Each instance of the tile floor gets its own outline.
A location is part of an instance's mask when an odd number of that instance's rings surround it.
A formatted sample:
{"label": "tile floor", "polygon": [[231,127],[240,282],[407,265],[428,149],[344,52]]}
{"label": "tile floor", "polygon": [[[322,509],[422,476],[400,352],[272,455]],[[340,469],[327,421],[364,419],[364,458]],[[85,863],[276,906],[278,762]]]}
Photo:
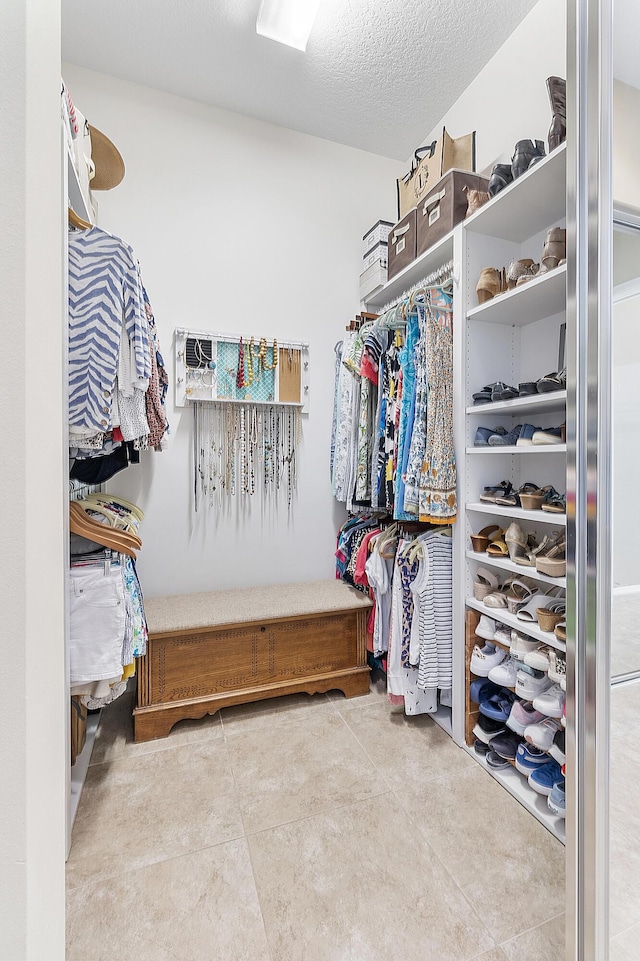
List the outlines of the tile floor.
{"label": "tile floor", "polygon": [[613,686],[611,697],[610,817],[610,961],[636,961],[640,955],[638,945],[640,941],[640,900],[638,893],[640,886],[640,762],[637,749],[640,712],[640,682]]}
{"label": "tile floor", "polygon": [[374,685],[370,696],[347,700],[340,694],[299,696],[222,711],[222,715],[177,725],[168,739],[133,745],[130,693],[104,712],[76,822],[68,868],[68,961],[291,961],[473,961],[564,961],[564,848],[429,719],[390,714],[382,688]]}

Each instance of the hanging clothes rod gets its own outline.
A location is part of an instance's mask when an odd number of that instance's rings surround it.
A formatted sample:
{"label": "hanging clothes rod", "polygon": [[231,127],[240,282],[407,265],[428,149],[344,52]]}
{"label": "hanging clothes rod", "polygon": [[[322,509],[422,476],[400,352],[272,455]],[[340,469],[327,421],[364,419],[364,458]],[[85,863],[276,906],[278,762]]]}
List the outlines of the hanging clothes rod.
{"label": "hanging clothes rod", "polygon": [[[177,327],[175,331],[176,336],[210,339],[227,343],[239,343],[241,335],[209,331],[208,332],[198,331],[188,328]],[[309,350],[309,342],[301,342],[289,340],[282,340],[278,337],[276,337],[277,344],[279,348],[301,350]],[[269,347],[272,343],[275,337],[271,336],[265,337],[264,335],[258,336],[253,335],[255,340],[266,339]],[[249,338],[242,334],[243,343],[248,343]]]}
{"label": "hanging clothes rod", "polygon": [[450,280],[456,281],[454,274],[454,261],[450,260],[408,288],[398,297],[391,301],[381,309],[380,314],[382,316],[405,300],[409,299],[414,292],[422,288],[438,286],[444,286]]}

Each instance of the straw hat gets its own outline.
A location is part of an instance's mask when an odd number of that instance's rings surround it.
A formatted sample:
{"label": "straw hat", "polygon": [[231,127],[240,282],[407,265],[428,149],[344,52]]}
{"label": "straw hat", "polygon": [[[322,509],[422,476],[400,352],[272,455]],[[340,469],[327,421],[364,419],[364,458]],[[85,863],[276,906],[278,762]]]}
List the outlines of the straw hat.
{"label": "straw hat", "polygon": [[89,128],[91,139],[91,157],[95,167],[95,176],[91,179],[90,186],[92,190],[109,190],[120,184],[125,174],[125,167],[123,159],[116,147],[100,130],[89,124]]}

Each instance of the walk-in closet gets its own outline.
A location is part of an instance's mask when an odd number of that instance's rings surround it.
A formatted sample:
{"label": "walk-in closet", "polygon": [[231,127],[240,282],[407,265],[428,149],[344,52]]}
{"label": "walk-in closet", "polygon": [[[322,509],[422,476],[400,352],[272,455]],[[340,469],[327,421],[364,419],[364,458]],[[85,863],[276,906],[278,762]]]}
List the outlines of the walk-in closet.
{"label": "walk-in closet", "polygon": [[219,4],[70,0],[8,0],[3,35],[1,132],[4,440],[2,573],[5,647],[2,722],[0,960],[10,961],[203,961],[406,961],[637,961],[640,926],[636,734],[640,685],[640,528],[635,483],[639,395],[640,198],[637,171],[640,77],[635,50],[640,18],[631,0],[525,0],[424,4],[416,0],[241,0]]}

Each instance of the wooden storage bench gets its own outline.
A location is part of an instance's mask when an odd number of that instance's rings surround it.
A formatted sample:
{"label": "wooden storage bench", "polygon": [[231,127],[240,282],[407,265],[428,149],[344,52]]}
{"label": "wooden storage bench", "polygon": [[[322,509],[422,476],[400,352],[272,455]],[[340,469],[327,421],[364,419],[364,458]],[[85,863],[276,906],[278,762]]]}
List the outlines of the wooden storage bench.
{"label": "wooden storage bench", "polygon": [[369,598],[340,581],[323,581],[151,598],[144,603],[150,635],[146,654],[138,660],[138,694],[134,714],[135,742],[167,736],[175,722],[188,718],[200,718],[230,705],[255,701],[295,692],[317,693],[335,689],[342,690],[348,698],[369,692],[369,671],[366,658],[366,621],[371,603]]}

